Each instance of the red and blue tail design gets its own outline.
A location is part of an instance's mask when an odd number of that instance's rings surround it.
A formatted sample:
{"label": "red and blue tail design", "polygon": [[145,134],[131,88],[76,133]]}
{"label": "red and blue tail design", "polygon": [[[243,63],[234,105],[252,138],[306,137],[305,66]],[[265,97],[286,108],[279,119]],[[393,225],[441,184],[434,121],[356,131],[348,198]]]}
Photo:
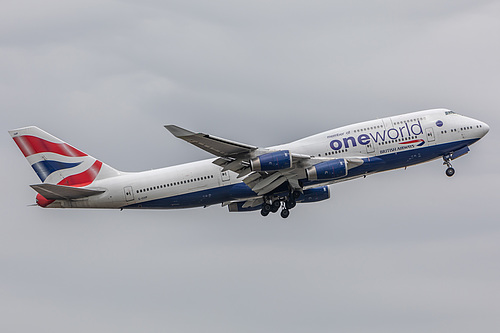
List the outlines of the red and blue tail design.
{"label": "red and blue tail design", "polygon": [[13,139],[32,167],[40,179],[44,183],[62,185],[76,187],[81,187],[89,185],[98,180],[118,175],[121,173],[91,156],[77,149],[63,141],[36,127],[32,126],[9,131]]}

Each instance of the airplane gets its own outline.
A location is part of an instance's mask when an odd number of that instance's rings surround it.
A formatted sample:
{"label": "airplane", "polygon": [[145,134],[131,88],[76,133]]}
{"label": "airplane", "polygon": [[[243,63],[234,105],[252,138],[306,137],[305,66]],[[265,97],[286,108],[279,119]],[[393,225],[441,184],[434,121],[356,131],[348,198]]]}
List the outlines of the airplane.
{"label": "airplane", "polygon": [[431,109],[348,125],[307,137],[290,143],[264,148],[225,139],[208,134],[193,132],[174,125],[164,126],[175,136],[216,156],[210,159],[153,170],[140,172],[121,172],[61,140],[34,126],[8,131],[42,182],[31,186],[37,192],[36,205],[46,208],[100,208],[129,209],[167,209],[205,207],[217,204],[228,207],[230,212],[260,211],[263,217],[281,210],[280,217],[287,218],[297,203],[319,202],[330,198],[330,185],[349,180],[385,171],[403,168],[441,158],[447,167],[446,175],[450,177],[456,173],[450,161],[469,153],[469,147],[488,133],[490,127],[483,122],[460,115],[448,109]]}

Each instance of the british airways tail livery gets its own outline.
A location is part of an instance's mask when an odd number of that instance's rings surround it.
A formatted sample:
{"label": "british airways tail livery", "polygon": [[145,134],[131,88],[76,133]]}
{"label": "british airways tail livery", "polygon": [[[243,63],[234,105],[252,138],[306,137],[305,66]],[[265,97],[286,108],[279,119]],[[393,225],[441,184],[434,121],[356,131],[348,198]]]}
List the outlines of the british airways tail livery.
{"label": "british airways tail livery", "polygon": [[441,158],[447,167],[446,175],[452,177],[455,172],[450,161],[468,153],[470,146],[488,133],[489,127],[483,122],[457,114],[447,109],[437,109],[411,113],[345,126],[282,145],[266,148],[261,148],[201,133],[195,133],[174,125],[165,126],[173,135],[194,145],[216,156],[217,158],[143,172],[121,172],[57,138],[36,127],[27,127],[8,131],[42,182],[31,186],[37,193],[36,201],[39,206],[49,208],[84,208],[163,209],[201,207],[217,204],[227,205],[230,212],[238,212],[259,210],[264,217],[281,209],[281,217],[286,218],[297,203],[317,202],[330,198],[329,185],[379,172],[401,168]]}

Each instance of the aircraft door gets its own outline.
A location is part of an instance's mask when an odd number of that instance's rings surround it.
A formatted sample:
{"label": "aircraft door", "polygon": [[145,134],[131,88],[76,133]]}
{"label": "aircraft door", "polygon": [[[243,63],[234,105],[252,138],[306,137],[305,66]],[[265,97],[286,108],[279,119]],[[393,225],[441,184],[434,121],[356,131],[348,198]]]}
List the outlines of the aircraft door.
{"label": "aircraft door", "polygon": [[434,143],[435,139],[433,128],[426,128],[426,134],[427,142],[430,143]]}
{"label": "aircraft door", "polygon": [[391,128],[393,128],[393,126],[392,119],[390,118],[383,118],[382,121],[385,129],[387,130]]}
{"label": "aircraft door", "polygon": [[374,144],[373,140],[369,140],[371,141],[366,145],[366,149],[368,154],[374,154],[375,152],[375,142]]}
{"label": "aircraft door", "polygon": [[124,192],[126,202],[134,200],[134,196],[132,187],[130,186],[128,186],[124,188]]}
{"label": "aircraft door", "polygon": [[230,178],[229,171],[227,170],[225,171],[221,171],[221,178],[222,182],[226,182],[230,180]]}

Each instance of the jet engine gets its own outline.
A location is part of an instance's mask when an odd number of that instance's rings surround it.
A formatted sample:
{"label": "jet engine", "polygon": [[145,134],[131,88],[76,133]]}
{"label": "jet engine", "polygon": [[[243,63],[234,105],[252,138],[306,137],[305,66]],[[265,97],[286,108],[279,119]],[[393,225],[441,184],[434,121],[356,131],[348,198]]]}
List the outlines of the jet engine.
{"label": "jet engine", "polygon": [[308,203],[322,201],[330,198],[330,191],[328,186],[320,186],[322,187],[313,188],[305,190],[301,194],[296,200],[297,202],[304,203]]}
{"label": "jet engine", "polygon": [[319,163],[311,167],[306,169],[307,179],[311,181],[320,180],[331,180],[342,177],[347,175],[347,163],[345,159],[336,159]]}
{"label": "jet engine", "polygon": [[292,164],[292,157],[288,150],[279,151],[265,154],[264,154],[255,158],[250,161],[252,171],[273,171],[286,169],[291,168]]}

